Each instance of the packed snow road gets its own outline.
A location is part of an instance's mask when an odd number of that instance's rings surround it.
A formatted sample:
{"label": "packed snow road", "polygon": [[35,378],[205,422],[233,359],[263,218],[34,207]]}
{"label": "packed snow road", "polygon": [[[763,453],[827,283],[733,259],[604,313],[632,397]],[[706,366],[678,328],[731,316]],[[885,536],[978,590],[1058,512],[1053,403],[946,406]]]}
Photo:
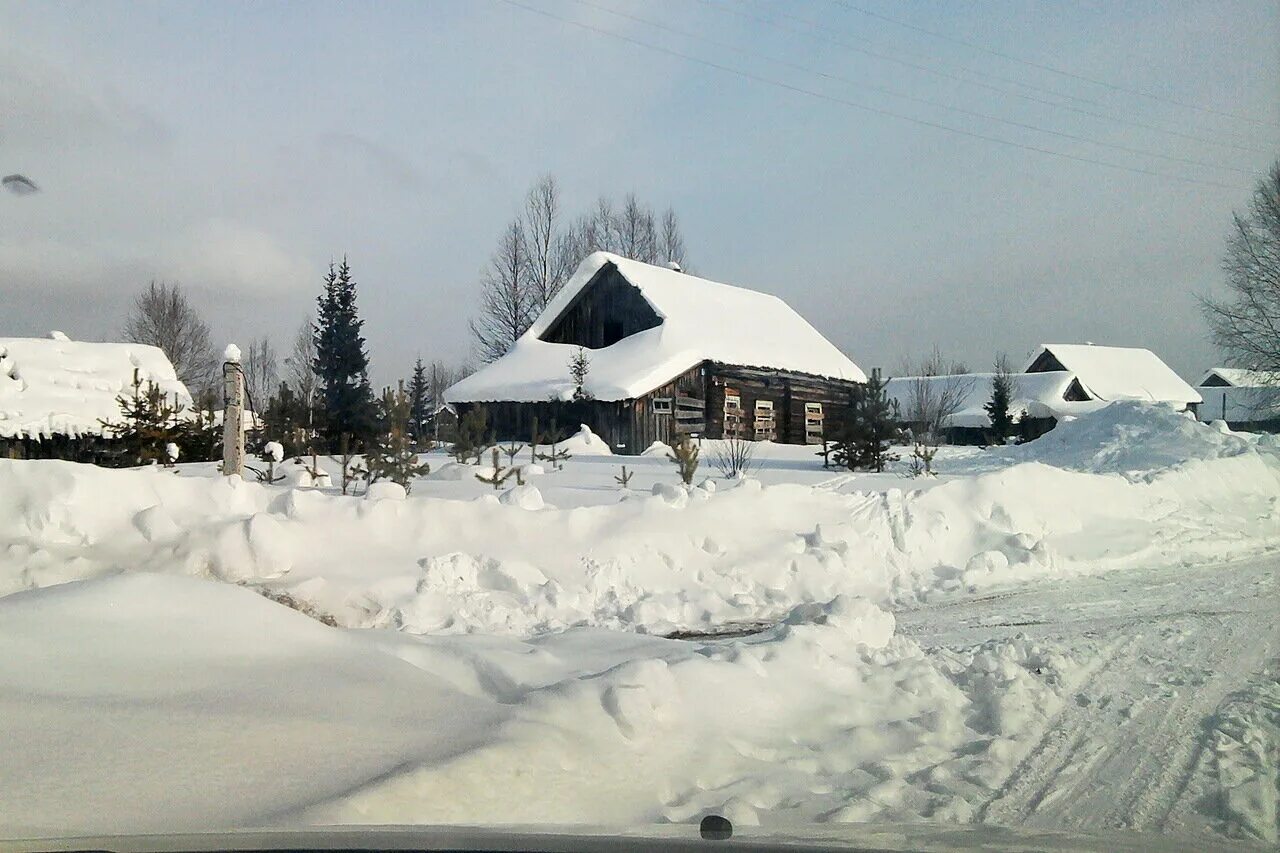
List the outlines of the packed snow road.
{"label": "packed snow road", "polygon": [[1128,571],[1066,581],[1043,581],[1002,593],[975,596],[898,613],[899,632],[912,637],[929,653],[1019,636],[1075,648],[1097,645],[1099,652],[1073,687],[1071,699],[1047,724],[1031,752],[977,810],[975,819],[993,824],[1061,828],[1128,828],[1180,835],[1210,832],[1276,841],[1277,751],[1280,747],[1280,666],[1280,557],[1225,565]]}

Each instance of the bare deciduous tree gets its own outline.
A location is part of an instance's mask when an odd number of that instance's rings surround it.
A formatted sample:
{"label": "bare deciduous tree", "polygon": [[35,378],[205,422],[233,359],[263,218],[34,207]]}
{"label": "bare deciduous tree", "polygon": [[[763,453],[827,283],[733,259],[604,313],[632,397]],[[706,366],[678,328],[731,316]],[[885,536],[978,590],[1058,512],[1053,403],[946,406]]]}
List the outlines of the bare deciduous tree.
{"label": "bare deciduous tree", "polygon": [[288,370],[288,383],[300,402],[310,410],[314,404],[317,387],[317,378],[314,368],[316,360],[316,352],[312,318],[308,315],[295,334],[289,354],[284,360]]}
{"label": "bare deciduous tree", "polygon": [[471,329],[475,339],[479,357],[487,363],[506,354],[531,323],[534,316],[534,305],[529,293],[527,266],[527,246],[523,224],[518,218],[508,225],[490,262],[482,283],[480,314],[472,320]]}
{"label": "bare deciduous tree", "polygon": [[909,383],[906,404],[902,412],[903,420],[910,425],[915,440],[923,443],[928,448],[940,445],[952,417],[962,409],[974,387],[973,378],[963,375],[968,372],[962,363],[944,357],[936,346],[920,366]]}
{"label": "bare deciduous tree", "polygon": [[126,340],[159,347],[171,361],[180,380],[196,395],[212,385],[218,363],[211,343],[209,330],[178,284],[153,281],[138,296],[122,331]]}
{"label": "bare deciduous tree", "polygon": [[1255,370],[1280,371],[1280,161],[1276,161],[1255,188],[1246,213],[1233,213],[1233,225],[1223,262],[1229,297],[1219,300],[1202,297],[1201,302],[1215,342],[1234,365]]}
{"label": "bare deciduous tree", "polygon": [[572,266],[566,267],[568,260],[561,248],[559,189],[554,177],[547,174],[531,189],[526,199],[524,221],[529,296],[535,312],[540,312],[554,296],[572,271]]}
{"label": "bare deciduous tree", "polygon": [[686,250],[684,240],[674,211],[669,207],[663,214],[658,246],[659,261],[666,263],[673,262],[678,264],[688,272],[688,267],[685,257]]}
{"label": "bare deciduous tree", "polygon": [[251,341],[242,363],[246,389],[253,409],[258,416],[265,411],[270,397],[274,394],[279,381],[278,360],[273,345],[264,337],[256,341]]}
{"label": "bare deciduous tree", "polygon": [[564,225],[562,221],[559,188],[552,175],[542,177],[527,194],[521,214],[507,226],[482,281],[480,315],[471,323],[479,357],[487,362],[504,355],[561,288],[585,256],[597,251],[609,251],[648,263],[663,264],[672,261],[685,265],[685,245],[676,214],[668,208],[660,222],[651,207],[640,202],[634,194],[628,194],[620,208],[602,195],[591,211]]}

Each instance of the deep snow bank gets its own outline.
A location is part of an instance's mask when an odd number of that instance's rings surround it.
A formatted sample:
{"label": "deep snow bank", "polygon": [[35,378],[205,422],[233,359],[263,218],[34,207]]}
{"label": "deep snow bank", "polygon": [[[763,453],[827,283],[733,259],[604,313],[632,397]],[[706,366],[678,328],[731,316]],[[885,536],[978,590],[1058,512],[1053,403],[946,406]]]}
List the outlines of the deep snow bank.
{"label": "deep snow bank", "polygon": [[973,797],[1007,775],[1081,670],[1082,661],[1025,640],[993,643],[930,661],[913,642],[893,636],[894,617],[867,601],[846,598],[803,607],[775,629],[745,640],[700,644],[581,628],[528,641],[493,637],[423,637],[330,629],[233,585],[137,573],[14,595],[0,601],[0,712],[7,734],[0,742],[0,832],[138,832],[299,823],[596,823],[693,822],[714,810],[741,824],[884,819],[968,819]]}
{"label": "deep snow bank", "polygon": [[[0,593],[137,569],[247,583],[285,593],[346,626],[394,628],[414,633],[483,631],[526,635],[580,624],[662,633],[741,620],[774,620],[796,605],[853,593],[881,601],[912,601],[953,590],[981,588],[1026,578],[1144,564],[1224,560],[1280,545],[1280,466],[1269,447],[1151,407],[1123,406],[1061,427],[1071,442],[1038,442],[998,454],[1044,457],[1060,464],[1026,461],[926,484],[899,479],[883,491],[842,493],[836,488],[740,481],[714,490],[666,484],[651,494],[612,492],[613,503],[561,509],[546,504],[531,486],[500,499],[354,499],[319,490],[271,487],[229,479],[185,476],[161,469],[117,471],[57,462],[0,462]],[[1143,446],[1143,467],[1176,457],[1174,466],[1131,468]]]}

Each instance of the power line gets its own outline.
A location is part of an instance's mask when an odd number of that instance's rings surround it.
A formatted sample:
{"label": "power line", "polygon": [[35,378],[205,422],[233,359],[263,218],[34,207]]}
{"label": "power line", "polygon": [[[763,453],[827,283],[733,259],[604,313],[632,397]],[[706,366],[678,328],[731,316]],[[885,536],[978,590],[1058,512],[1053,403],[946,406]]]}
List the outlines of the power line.
{"label": "power line", "polygon": [[1016,56],[978,43],[972,42],[932,30],[858,6],[845,0],[829,0],[834,4],[847,10],[855,12],[952,43],[970,48],[1009,61],[1116,91],[1135,95],[1159,102],[1215,116],[1228,118],[1268,127],[1280,127],[1274,123],[1225,111],[1218,110],[1165,97],[1149,91],[1134,88],[1091,77],[1046,64]]}
{"label": "power line", "polygon": [[[1269,150],[1187,133],[1131,119],[1093,111],[984,83],[906,59],[862,47],[817,31],[824,29],[824,25],[795,15],[774,11],[780,17],[804,24],[808,29],[801,29],[739,9],[727,7],[711,0],[697,0],[711,8],[785,31],[832,44],[877,59],[920,71],[934,76],[1081,115],[1165,134],[1187,140],[1251,153],[1270,154]],[[962,72],[1025,87],[1032,90],[1101,107],[1106,106],[1099,102],[1041,88],[1014,80],[961,67]]]}
{"label": "power line", "polygon": [[787,83],[689,54],[583,22],[574,20],[515,0],[498,0],[508,5],[588,31],[607,36],[634,45],[783,90],[806,95],[824,101],[979,140],[1115,170],[1185,183],[1231,190],[1248,189],[1243,187],[1124,165],[1017,142],[924,119],[920,119]]}
{"label": "power line", "polygon": [[1254,172],[1250,170],[1166,154],[1103,141],[1084,136],[1009,119],[948,104],[943,102],[899,92],[889,88],[856,80],[764,54],[634,15],[587,0],[573,0],[578,4],[661,30],[739,53],[749,57],[760,59],[826,79],[840,82],[910,101],[955,112],[964,115],[1066,139],[1137,155],[1157,158],[1172,162],[1252,176]]}

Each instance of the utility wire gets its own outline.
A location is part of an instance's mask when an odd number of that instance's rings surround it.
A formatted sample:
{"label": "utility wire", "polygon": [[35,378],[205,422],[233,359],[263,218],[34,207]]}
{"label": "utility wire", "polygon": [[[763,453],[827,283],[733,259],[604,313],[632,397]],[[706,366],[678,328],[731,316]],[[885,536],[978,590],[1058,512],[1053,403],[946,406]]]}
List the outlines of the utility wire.
{"label": "utility wire", "polygon": [[920,119],[780,81],[729,66],[590,24],[572,19],[514,0],[498,0],[505,4],[588,31],[607,36],[637,46],[718,70],[742,78],[783,90],[808,96],[821,100],[939,130],[1008,147],[1035,152],[1059,158],[1103,167],[1119,171],[1176,181],[1183,183],[1233,190],[1248,189],[1240,185],[1231,185],[1115,163],[1077,155],[967,130],[924,119]]}
{"label": "utility wire", "polygon": [[1099,140],[1084,136],[1009,119],[948,104],[943,102],[899,92],[892,89],[860,81],[754,51],[644,18],[587,0],[573,0],[578,4],[635,22],[757,59],[761,59],[795,70],[906,100],[954,112],[960,114],[1074,141],[1137,155],[1151,157],[1187,165],[1233,172],[1248,176],[1254,176],[1254,171],[1215,163],[1171,155]]}
{"label": "utility wire", "polygon": [[1165,97],[1150,91],[1130,87],[1095,78],[1017,56],[983,45],[922,27],[854,4],[845,0],[829,0],[834,4],[847,10],[858,13],[958,45],[964,46],[1002,59],[1115,91],[1127,93],[1174,106],[1220,117],[1228,118],[1268,127],[1280,127],[1280,124]]}
{"label": "utility wire", "polygon": [[[1161,133],[1188,140],[1252,153],[1271,154],[1270,150],[1188,133],[1131,119],[1093,111],[982,82],[906,59],[863,47],[845,40],[822,33],[823,24],[798,16],[774,10],[775,15],[804,25],[806,29],[786,25],[778,21],[740,9],[725,6],[714,0],[697,0],[716,10],[809,38],[825,42],[874,58],[963,84],[1090,117]],[[1100,107],[1107,106],[1100,102],[1030,85],[1022,82],[961,67],[963,73],[1006,82],[1040,92]]]}

